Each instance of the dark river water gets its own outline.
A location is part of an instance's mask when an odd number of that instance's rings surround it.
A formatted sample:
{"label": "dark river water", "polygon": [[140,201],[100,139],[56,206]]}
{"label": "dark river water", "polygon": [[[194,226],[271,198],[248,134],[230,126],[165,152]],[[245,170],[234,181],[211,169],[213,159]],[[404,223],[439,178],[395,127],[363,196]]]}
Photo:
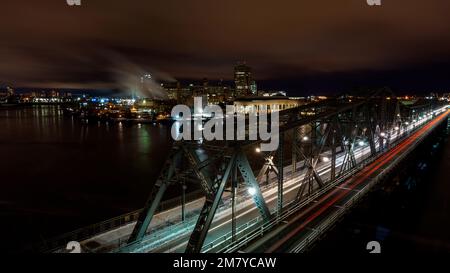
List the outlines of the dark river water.
{"label": "dark river water", "polygon": [[154,180],[163,164],[166,153],[170,145],[170,132],[165,125],[146,125],[92,124],[86,125],[69,117],[63,116],[56,105],[30,108],[0,108],[0,231],[3,238],[2,248],[12,248],[38,240],[69,231],[132,211],[142,207],[148,195]]}

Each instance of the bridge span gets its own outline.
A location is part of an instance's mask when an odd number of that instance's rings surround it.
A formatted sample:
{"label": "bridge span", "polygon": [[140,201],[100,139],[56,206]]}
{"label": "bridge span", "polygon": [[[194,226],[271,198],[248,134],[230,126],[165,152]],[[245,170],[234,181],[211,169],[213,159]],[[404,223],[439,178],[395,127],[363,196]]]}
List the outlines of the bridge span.
{"label": "bridge span", "polygon": [[324,195],[317,198],[306,207],[299,213],[286,217],[282,224],[277,227],[267,235],[261,235],[260,238],[250,239],[240,244],[245,251],[254,252],[302,252],[328,229],[377,183],[388,173],[392,171],[399,162],[415,149],[428,134],[445,119],[448,119],[449,109],[426,124],[421,128],[406,138],[401,140],[396,146],[366,166],[359,172],[341,184],[334,187]]}
{"label": "bridge span", "polygon": [[[449,113],[445,104],[435,101],[426,101],[413,105],[404,105],[391,94],[379,92],[367,98],[342,98],[302,106],[280,112],[280,146],[277,151],[263,154],[258,148],[261,141],[221,142],[207,142],[183,141],[175,143],[145,206],[132,220],[119,225],[111,225],[94,234],[79,233],[59,238],[59,242],[79,240],[84,251],[93,252],[301,252],[324,233],[356,202],[418,145],[437,125],[446,119]],[[165,191],[169,186],[182,185],[188,181],[197,181],[203,196],[165,210],[158,210]],[[48,245],[48,251],[65,252],[64,244]]]}

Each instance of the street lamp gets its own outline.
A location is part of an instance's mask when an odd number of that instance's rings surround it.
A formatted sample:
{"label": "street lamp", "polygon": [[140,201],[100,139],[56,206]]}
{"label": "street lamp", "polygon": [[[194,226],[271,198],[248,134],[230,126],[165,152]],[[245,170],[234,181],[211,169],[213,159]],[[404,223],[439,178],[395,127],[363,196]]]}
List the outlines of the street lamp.
{"label": "street lamp", "polygon": [[359,147],[360,145],[361,147],[365,145],[365,142],[361,140],[358,142]]}
{"label": "street lamp", "polygon": [[250,187],[249,189],[248,187],[248,193],[253,196],[256,194],[256,189],[254,187]]}
{"label": "street lamp", "polygon": [[322,161],[325,162],[329,162],[330,159],[328,157],[324,156],[323,158],[322,156]]}
{"label": "street lamp", "polygon": [[260,147],[258,147],[254,150],[258,153],[262,152],[261,151]]}
{"label": "street lamp", "polygon": [[380,136],[384,138],[385,136],[386,138],[386,133],[382,132],[381,131]]}
{"label": "street lamp", "polygon": [[308,136],[304,136],[302,139],[304,140],[302,141],[308,141],[309,140]]}

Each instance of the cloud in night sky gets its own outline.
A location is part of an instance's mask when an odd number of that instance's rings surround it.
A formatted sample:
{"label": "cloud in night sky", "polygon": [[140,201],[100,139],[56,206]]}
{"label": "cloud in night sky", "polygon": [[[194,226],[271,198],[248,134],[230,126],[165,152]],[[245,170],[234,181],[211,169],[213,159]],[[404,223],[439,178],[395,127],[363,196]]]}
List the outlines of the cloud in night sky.
{"label": "cloud in night sky", "polygon": [[[139,67],[138,71],[152,71],[159,80],[210,78],[232,80],[233,66],[237,61],[244,60],[253,67],[256,80],[264,84],[272,82],[283,84],[285,78],[294,88],[314,88],[327,81],[338,86],[347,81],[384,83],[385,75],[391,75],[385,82],[406,83],[410,74],[424,85],[438,83],[450,86],[445,72],[450,61],[450,0],[384,0],[382,7],[369,7],[364,0],[297,0],[293,1],[231,0],[222,1],[200,0],[166,0],[162,1],[140,0],[120,1],[82,0],[82,7],[68,7],[65,0],[44,0],[40,1],[8,0],[1,3],[0,32],[0,85],[70,88],[124,88],[123,83],[117,77],[117,71],[124,71],[131,66]],[[395,74],[400,80],[395,81]]]}

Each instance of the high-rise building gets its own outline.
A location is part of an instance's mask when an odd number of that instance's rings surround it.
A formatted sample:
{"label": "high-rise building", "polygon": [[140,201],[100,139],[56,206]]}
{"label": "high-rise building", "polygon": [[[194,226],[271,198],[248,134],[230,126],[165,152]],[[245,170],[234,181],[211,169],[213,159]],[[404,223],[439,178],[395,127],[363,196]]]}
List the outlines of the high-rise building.
{"label": "high-rise building", "polygon": [[238,97],[242,97],[252,95],[256,95],[257,92],[256,83],[252,78],[252,75],[251,68],[244,63],[240,63],[236,66],[235,67],[234,71],[235,91],[235,96]]}

